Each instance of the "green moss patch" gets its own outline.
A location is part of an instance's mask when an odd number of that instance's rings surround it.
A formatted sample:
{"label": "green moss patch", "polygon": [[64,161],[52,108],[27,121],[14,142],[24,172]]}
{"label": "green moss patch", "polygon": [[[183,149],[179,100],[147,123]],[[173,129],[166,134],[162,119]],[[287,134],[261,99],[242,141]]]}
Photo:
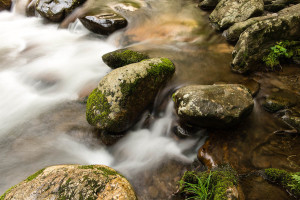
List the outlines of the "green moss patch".
{"label": "green moss patch", "polygon": [[135,51],[126,49],[122,49],[120,50],[119,50],[105,54],[102,56],[102,60],[110,67],[114,69],[124,66],[129,64],[136,63],[149,58],[147,55],[140,52]]}
{"label": "green moss patch", "polygon": [[27,177],[26,181],[30,181],[34,179],[39,175],[45,170],[45,169],[46,168],[42,169],[33,174],[28,177]]}
{"label": "green moss patch", "polygon": [[[227,200],[227,189],[234,186],[237,186],[238,182],[237,175],[236,171],[231,168],[231,167],[227,165],[209,172],[201,172],[187,171],[184,175],[180,181],[180,190],[187,198],[194,199],[202,199]],[[191,186],[194,189],[190,190]]]}
{"label": "green moss patch", "polygon": [[16,187],[16,186],[17,185],[13,186],[6,191],[5,192],[4,194],[0,196],[0,200],[4,200],[4,199],[9,192]]}
{"label": "green moss patch", "polygon": [[107,99],[103,93],[97,88],[89,95],[89,97],[87,101],[86,112],[86,118],[88,122],[92,125],[96,126],[97,123],[106,123],[109,121],[108,116],[110,113],[110,105],[107,100]]}
{"label": "green moss patch", "polygon": [[269,168],[264,170],[267,180],[280,185],[287,190],[296,197],[299,198],[300,196],[300,174],[299,172],[293,173],[285,171],[285,170],[273,168]]}
{"label": "green moss patch", "polygon": [[155,77],[158,77],[162,75],[165,76],[172,74],[175,72],[175,67],[173,63],[168,59],[166,58],[161,58],[162,63],[155,64],[151,63],[150,66],[152,66],[151,68],[146,71],[151,75]]}

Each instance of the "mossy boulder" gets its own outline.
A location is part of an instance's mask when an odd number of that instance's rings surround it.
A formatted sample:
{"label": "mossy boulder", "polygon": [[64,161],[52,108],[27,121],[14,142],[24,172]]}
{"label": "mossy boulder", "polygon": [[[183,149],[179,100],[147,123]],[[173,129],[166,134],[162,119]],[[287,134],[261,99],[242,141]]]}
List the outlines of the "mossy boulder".
{"label": "mossy boulder", "polygon": [[0,0],[0,11],[5,10],[10,10],[12,3],[12,1],[10,0]]}
{"label": "mossy boulder", "polygon": [[113,169],[103,165],[59,165],[45,168],[30,176],[22,182],[6,191],[0,198],[2,200],[15,199],[13,200],[34,199],[39,200],[46,199],[87,199],[108,200],[112,199],[129,200],[136,200],[135,192],[129,182],[123,176]]}
{"label": "mossy boulder", "polygon": [[104,35],[108,35],[114,32],[127,26],[127,24],[128,24],[126,19],[120,15],[112,11],[111,12],[101,13],[96,14],[92,15],[87,15],[80,18],[79,19],[84,26],[89,30],[95,33]]}
{"label": "mossy boulder", "polygon": [[244,21],[254,16],[258,16],[262,14],[264,9],[264,4],[263,0],[242,0],[238,1],[234,0],[221,0],[217,5],[213,12],[210,14],[209,18],[214,27],[218,30],[224,30],[226,29],[235,23],[239,22]]}
{"label": "mossy boulder", "polygon": [[136,63],[146,59],[149,59],[149,56],[143,53],[136,51],[135,51],[128,49],[121,49],[114,51],[103,55],[102,58],[103,62],[109,66],[110,67],[114,69],[127,65],[134,63]]}
{"label": "mossy boulder", "polygon": [[76,8],[79,6],[80,6],[87,0],[37,0],[36,5],[36,11],[43,17],[53,22],[60,22],[67,16]]}
{"label": "mossy boulder", "polygon": [[[232,168],[228,165],[224,165],[226,166],[218,167],[213,169],[209,172],[204,172],[186,171],[180,181],[180,186],[179,191],[184,194],[185,198],[202,199],[199,197],[207,196],[207,199],[212,200],[240,199],[237,188],[238,184],[238,179],[237,172]],[[200,193],[196,194],[190,191],[191,185],[199,188],[199,192]],[[205,188],[200,189],[201,186]],[[203,193],[207,191],[207,194]]]}
{"label": "mossy boulder", "polygon": [[199,7],[204,10],[210,10],[214,9],[219,2],[221,0],[201,0],[199,4]]}
{"label": "mossy boulder", "polygon": [[245,73],[251,71],[259,70],[264,65],[263,58],[268,55],[270,51],[270,47],[274,46],[278,42],[282,40],[288,40],[292,41],[296,40],[300,38],[300,4],[298,4],[282,10],[281,10],[275,18],[273,18],[257,22],[249,27],[241,34],[233,52],[233,60],[231,65],[234,72]]}
{"label": "mossy boulder", "polygon": [[249,90],[245,86],[237,84],[225,84],[221,85],[194,85],[183,87],[176,91],[173,95],[173,99],[175,103],[176,111],[181,121],[185,123],[194,125],[202,127],[213,128],[223,128],[230,127],[236,124],[241,121],[241,119],[251,113],[254,104],[253,99]]}
{"label": "mossy boulder", "polygon": [[99,82],[98,87],[90,95],[87,102],[87,109],[86,113],[87,121],[92,125],[102,130],[105,130],[109,132],[121,132],[126,130],[132,126],[138,119],[138,118],[147,107],[153,102],[156,95],[159,90],[173,74],[175,71],[175,66],[168,58],[154,58],[131,64],[114,70],[107,75]]}
{"label": "mossy boulder", "polygon": [[296,172],[294,173],[290,172],[280,169],[273,168],[269,168],[264,170],[265,175],[267,180],[280,185],[287,190],[290,194],[294,195],[297,199],[300,198],[300,172]]}

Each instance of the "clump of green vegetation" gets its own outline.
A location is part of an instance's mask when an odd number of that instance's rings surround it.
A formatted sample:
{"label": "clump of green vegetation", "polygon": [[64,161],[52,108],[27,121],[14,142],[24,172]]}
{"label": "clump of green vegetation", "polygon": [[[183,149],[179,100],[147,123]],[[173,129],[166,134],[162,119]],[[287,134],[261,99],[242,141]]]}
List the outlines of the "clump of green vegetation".
{"label": "clump of green vegetation", "polygon": [[280,61],[291,59],[293,57],[299,57],[300,55],[300,42],[296,41],[279,41],[281,42],[277,42],[275,46],[273,46],[270,48],[270,52],[267,56],[263,57],[263,61],[265,62],[266,66],[273,70],[275,66],[280,66]]}
{"label": "clump of green vegetation", "polygon": [[153,67],[148,70],[148,73],[154,76],[165,75],[171,74],[175,72],[175,67],[173,63],[167,58],[161,58],[160,60],[163,62],[156,64],[151,63],[151,64],[149,65]]}
{"label": "clump of green vegetation", "polygon": [[211,199],[218,200],[223,200],[227,199],[227,189],[236,186],[238,182],[237,177],[237,173],[229,166],[227,165],[209,172],[201,172],[187,171],[179,182],[180,186],[180,191],[186,195],[188,199],[211,200]]}
{"label": "clump of green vegetation", "polygon": [[46,169],[44,168],[40,170],[33,174],[28,177],[27,178],[26,180],[27,182],[33,180],[34,179],[39,175]]}
{"label": "clump of green vegetation", "polygon": [[269,168],[264,170],[266,176],[269,181],[276,183],[280,185],[289,191],[289,192],[297,197],[300,197],[300,174],[299,172],[293,173],[285,171],[285,170],[273,168]]}
{"label": "clump of green vegetation", "polygon": [[6,191],[5,192],[4,194],[0,196],[0,200],[4,200],[4,199],[9,192],[17,186],[16,184],[15,186],[13,186]]}
{"label": "clump of green vegetation", "polygon": [[121,49],[103,55],[102,58],[103,61],[110,67],[114,69],[124,66],[129,64],[136,63],[149,58],[148,55],[144,54],[143,53],[127,49]]}
{"label": "clump of green vegetation", "polygon": [[110,104],[109,104],[107,99],[103,93],[97,88],[89,95],[87,102],[86,109],[86,118],[87,120],[90,124],[95,126],[98,122],[105,123],[108,121],[108,116],[110,112]]}

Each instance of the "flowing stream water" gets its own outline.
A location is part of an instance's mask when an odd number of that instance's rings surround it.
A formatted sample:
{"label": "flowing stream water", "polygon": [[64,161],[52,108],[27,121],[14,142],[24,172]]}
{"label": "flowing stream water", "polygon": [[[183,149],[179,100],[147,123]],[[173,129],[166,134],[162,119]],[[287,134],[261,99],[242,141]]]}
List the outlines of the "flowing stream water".
{"label": "flowing stream water", "polygon": [[[24,16],[23,11],[18,7],[24,8],[21,1],[12,12],[0,12],[0,148],[0,193],[21,181],[34,172],[47,166],[61,164],[104,164],[114,168],[124,174],[132,183],[140,199],[166,199],[175,191],[177,182],[184,171],[196,157],[197,151],[204,143],[208,135],[207,130],[197,130],[193,137],[186,139],[181,139],[175,136],[172,131],[178,120],[174,112],[171,96],[175,89],[185,84],[212,84],[217,82],[236,83],[244,79],[241,75],[231,73],[229,66],[232,49],[220,35],[216,34],[208,24],[207,13],[200,11],[192,1],[143,1],[143,7],[135,13],[128,14],[129,24],[127,28],[115,33],[108,38],[100,37],[89,32],[77,21],[69,26],[69,29],[58,29],[58,24],[45,24],[41,18]],[[100,134],[85,121],[85,104],[81,101],[111,69],[102,62],[101,56],[106,53],[126,46],[147,52],[151,57],[168,57],[176,64],[176,73],[171,81],[158,94],[152,109],[145,111],[137,124],[132,128],[114,145],[104,145]],[[239,153],[247,152],[247,144],[255,141],[253,146],[257,145],[257,133],[269,133],[281,126],[274,122],[262,124],[264,120],[270,121],[270,115],[264,114],[257,104],[253,113],[247,122],[223,139],[235,143],[234,147],[240,147]],[[253,169],[258,167],[248,163],[248,156],[243,160],[240,156],[237,160],[243,168]],[[235,136],[239,131],[243,133],[240,138]],[[256,155],[257,150],[249,156]],[[252,162],[259,163],[264,157],[257,161]],[[249,136],[244,135],[248,130]]]}

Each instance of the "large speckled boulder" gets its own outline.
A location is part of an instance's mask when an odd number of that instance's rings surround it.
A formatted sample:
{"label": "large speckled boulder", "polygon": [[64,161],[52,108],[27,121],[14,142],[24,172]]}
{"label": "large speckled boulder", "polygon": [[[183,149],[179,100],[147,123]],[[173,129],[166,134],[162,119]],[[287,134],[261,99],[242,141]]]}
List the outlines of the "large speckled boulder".
{"label": "large speckled boulder", "polygon": [[258,22],[270,19],[276,18],[277,16],[277,14],[269,14],[271,15],[257,17],[251,18],[245,21],[236,23],[230,27],[230,28],[225,31],[223,35],[226,37],[226,40],[232,43],[236,43],[238,41],[241,34],[243,32],[249,27],[254,24]]}
{"label": "large speckled boulder", "polygon": [[89,165],[85,166],[79,165],[59,165],[45,168],[30,176],[22,182],[6,191],[0,198],[2,200],[8,200],[12,199],[17,200],[21,200],[25,199],[30,200],[59,199],[86,199],[109,200],[113,199],[124,200],[137,200],[133,189],[129,182],[120,174],[113,169],[103,165]]}
{"label": "large speckled boulder", "polygon": [[56,22],[60,22],[76,8],[81,5],[86,1],[84,0],[37,0],[36,5],[36,9],[39,14],[45,18],[51,21]]}
{"label": "large speckled boulder", "polygon": [[199,7],[204,10],[209,10],[214,9],[220,0],[203,0],[199,3]]}
{"label": "large speckled boulder", "polygon": [[268,55],[270,47],[275,45],[277,41],[284,40],[299,40],[300,36],[300,4],[298,4],[285,9],[284,9],[279,12],[277,17],[257,22],[248,28],[240,35],[239,40],[233,52],[232,70],[239,73],[243,73],[256,70],[261,66],[263,57]]}
{"label": "large speckled boulder", "polygon": [[12,1],[10,0],[0,0],[0,11],[5,10],[9,10],[11,7]]}
{"label": "large speckled boulder", "polygon": [[222,30],[226,29],[235,23],[247,20],[251,17],[261,15],[264,9],[264,4],[263,0],[238,0],[240,1],[232,0],[221,0],[217,5],[213,12],[211,13],[209,18],[211,22],[217,30]]}
{"label": "large speckled boulder", "polygon": [[83,17],[80,18],[81,23],[89,30],[95,33],[104,35],[108,35],[114,32],[127,26],[127,20],[123,17],[113,12],[109,12],[111,13],[103,13],[92,15],[87,15]]}
{"label": "large speckled boulder", "polygon": [[245,86],[237,84],[225,84],[223,85],[192,85],[181,88],[173,94],[173,98],[175,105],[176,111],[181,120],[186,123],[202,127],[213,128],[222,128],[229,127],[238,123],[241,119],[247,115],[252,111],[254,103],[250,92]]}
{"label": "large speckled boulder", "polygon": [[111,132],[121,132],[131,127],[146,108],[153,102],[156,95],[162,85],[172,76],[175,71],[175,68],[172,62],[166,58],[153,58],[141,62],[128,65],[114,70],[107,75],[99,82],[98,87],[90,95],[87,102],[87,109],[86,113],[87,121],[92,125],[102,130],[105,130]]}
{"label": "large speckled boulder", "polygon": [[103,55],[102,58],[105,64],[114,69],[124,66],[129,64],[136,63],[149,58],[146,54],[139,52],[127,49],[120,49],[115,51],[114,51]]}

